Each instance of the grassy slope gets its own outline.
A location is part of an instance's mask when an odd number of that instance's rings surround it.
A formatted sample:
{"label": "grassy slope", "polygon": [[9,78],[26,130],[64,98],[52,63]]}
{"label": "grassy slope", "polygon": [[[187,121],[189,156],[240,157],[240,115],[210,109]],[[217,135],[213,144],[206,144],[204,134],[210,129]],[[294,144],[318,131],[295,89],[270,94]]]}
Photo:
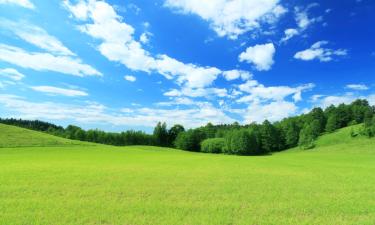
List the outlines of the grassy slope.
{"label": "grassy slope", "polygon": [[0,148],[3,147],[38,147],[36,146],[42,147],[55,146],[78,145],[93,145],[95,144],[85,142],[81,142],[67,139],[58,137],[40,132],[35,131],[18,127],[6,125],[4,124],[0,124]]}
{"label": "grassy slope", "polygon": [[130,147],[90,146],[78,148],[67,147],[25,148],[12,149],[8,148],[0,149],[0,224],[124,224],[341,224],[375,224],[375,139],[357,138],[353,139],[349,137],[349,128],[319,138],[317,149],[306,151],[294,150],[263,157],[246,157],[193,153],[161,148],[136,146]]}

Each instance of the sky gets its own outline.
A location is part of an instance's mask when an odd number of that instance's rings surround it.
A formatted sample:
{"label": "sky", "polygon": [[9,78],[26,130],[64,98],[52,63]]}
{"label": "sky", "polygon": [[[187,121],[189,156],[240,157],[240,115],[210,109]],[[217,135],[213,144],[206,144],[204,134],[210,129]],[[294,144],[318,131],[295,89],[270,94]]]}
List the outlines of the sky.
{"label": "sky", "polygon": [[238,122],[244,124],[266,120],[277,121],[283,118],[308,112],[314,107],[326,107],[332,104],[349,103],[358,98],[365,98],[375,106],[375,0],[333,0],[329,1],[283,0],[111,0],[102,1],[95,0],[0,0],[0,118],[10,117],[42,120],[65,126],[73,123],[86,129],[98,128],[108,131],[118,131],[132,129],[150,132],[158,121],[167,122],[168,126],[180,123],[189,129],[209,123],[217,124]]}

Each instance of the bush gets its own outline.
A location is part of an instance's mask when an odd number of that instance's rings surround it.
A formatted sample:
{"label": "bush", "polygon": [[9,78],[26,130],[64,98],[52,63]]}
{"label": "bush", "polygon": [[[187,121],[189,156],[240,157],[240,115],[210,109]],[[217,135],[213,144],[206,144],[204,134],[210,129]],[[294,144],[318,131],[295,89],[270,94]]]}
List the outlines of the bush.
{"label": "bush", "polygon": [[224,146],[224,138],[211,138],[204,140],[201,144],[201,152],[210,153],[221,153]]}
{"label": "bush", "polygon": [[234,130],[232,131],[227,133],[226,137],[225,135],[225,140],[223,150],[224,153],[238,155],[255,155],[262,154],[259,147],[258,143],[254,134],[245,130]]}

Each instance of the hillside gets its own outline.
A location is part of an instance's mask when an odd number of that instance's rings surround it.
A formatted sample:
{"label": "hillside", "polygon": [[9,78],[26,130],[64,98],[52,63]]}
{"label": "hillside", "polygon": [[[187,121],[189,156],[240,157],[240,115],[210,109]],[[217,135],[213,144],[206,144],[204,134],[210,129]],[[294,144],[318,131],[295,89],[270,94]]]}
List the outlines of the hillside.
{"label": "hillside", "polygon": [[[361,137],[350,138],[350,127],[319,137],[316,149],[306,150],[294,149],[266,156],[238,156],[190,152],[158,147],[144,146],[134,146],[120,147],[97,145],[90,146],[83,142],[75,142],[32,131],[6,126],[0,126],[1,144],[9,146],[29,146],[46,145],[46,147],[32,147],[0,148],[0,224],[44,224],[48,225],[125,224],[200,224],[204,225],[229,224],[257,224],[261,225],[284,224],[374,224],[375,212],[375,140]],[[61,147],[52,147],[57,143]],[[77,144],[82,146],[70,147]]]}
{"label": "hillside", "polygon": [[370,138],[363,136],[358,135],[355,137],[351,137],[351,132],[358,133],[363,124],[361,124],[340,129],[332,133],[328,133],[324,134],[318,138],[315,142],[316,148],[308,150],[303,150],[298,147],[281,152],[281,153],[310,152],[323,152],[330,153],[328,152],[345,153],[360,153],[366,152],[375,154],[375,138]]}
{"label": "hillside", "polygon": [[0,124],[0,147],[4,148],[5,147],[35,147],[40,146],[38,147],[59,146],[66,146],[79,145],[77,146],[96,145],[91,143],[76,141],[58,137],[41,132],[35,131],[14,126],[7,125],[3,124]]}

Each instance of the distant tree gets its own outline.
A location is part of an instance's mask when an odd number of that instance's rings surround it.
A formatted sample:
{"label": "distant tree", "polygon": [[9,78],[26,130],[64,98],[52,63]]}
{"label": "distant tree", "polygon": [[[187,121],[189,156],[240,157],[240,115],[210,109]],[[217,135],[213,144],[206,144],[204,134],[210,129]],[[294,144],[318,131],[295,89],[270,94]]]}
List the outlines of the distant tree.
{"label": "distant tree", "polygon": [[176,124],[170,128],[168,132],[168,145],[170,146],[174,146],[174,143],[179,133],[184,132],[185,130],[183,126],[178,124]]}
{"label": "distant tree", "polygon": [[294,147],[298,144],[300,129],[298,125],[297,120],[296,118],[289,118],[291,119],[287,119],[281,122],[281,129],[282,129],[285,136],[285,143],[288,148]]}
{"label": "distant tree", "polygon": [[210,138],[203,141],[202,140],[201,147],[201,152],[210,153],[221,153],[223,149],[225,140],[224,138]]}
{"label": "distant tree", "polygon": [[190,130],[183,132],[179,133],[175,141],[175,143],[176,147],[183,150],[194,151],[200,151],[200,147],[201,141],[205,139],[204,134],[200,129],[190,129]]}
{"label": "distant tree", "polygon": [[310,124],[306,124],[302,130],[301,129],[299,140],[299,146],[303,149],[309,149],[314,148],[315,145],[314,142],[316,138],[315,132],[315,128]]}
{"label": "distant tree", "polygon": [[316,122],[315,126],[318,125],[318,126],[314,128],[317,128],[319,133],[320,133],[324,132],[327,121],[327,120],[324,113],[322,109],[318,107],[319,108],[314,108],[311,112],[307,114],[307,116],[305,120],[305,123],[311,123],[314,121]]}
{"label": "distant tree", "polygon": [[213,124],[209,122],[204,128],[203,126],[203,131],[205,132],[206,138],[213,138],[215,137],[216,129],[213,125]]}
{"label": "distant tree", "polygon": [[359,99],[357,100],[356,100],[350,104],[350,108],[352,116],[353,121],[356,121],[357,124],[365,122],[364,121],[365,115],[368,111],[372,111],[370,106],[367,100]]}
{"label": "distant tree", "polygon": [[326,129],[324,129],[328,132],[333,132],[339,128],[340,128],[340,126],[338,118],[338,114],[334,113],[330,113],[327,120]]}
{"label": "distant tree", "polygon": [[261,145],[265,152],[269,152],[278,151],[279,149],[279,142],[278,132],[276,128],[267,120],[265,121],[264,121],[261,127]]}
{"label": "distant tree", "polygon": [[158,146],[168,146],[168,134],[167,127],[165,121],[164,123],[158,122],[158,123],[154,129],[153,135],[154,135],[155,140],[155,144]]}
{"label": "distant tree", "polygon": [[233,130],[230,132],[228,132],[224,140],[224,144],[223,151],[224,152],[228,154],[241,155],[255,155],[260,154],[262,153],[259,148],[255,135],[243,129],[239,129],[241,130]]}
{"label": "distant tree", "polygon": [[77,140],[84,141],[86,137],[86,135],[85,131],[81,129],[78,129],[76,130],[74,135]]}

